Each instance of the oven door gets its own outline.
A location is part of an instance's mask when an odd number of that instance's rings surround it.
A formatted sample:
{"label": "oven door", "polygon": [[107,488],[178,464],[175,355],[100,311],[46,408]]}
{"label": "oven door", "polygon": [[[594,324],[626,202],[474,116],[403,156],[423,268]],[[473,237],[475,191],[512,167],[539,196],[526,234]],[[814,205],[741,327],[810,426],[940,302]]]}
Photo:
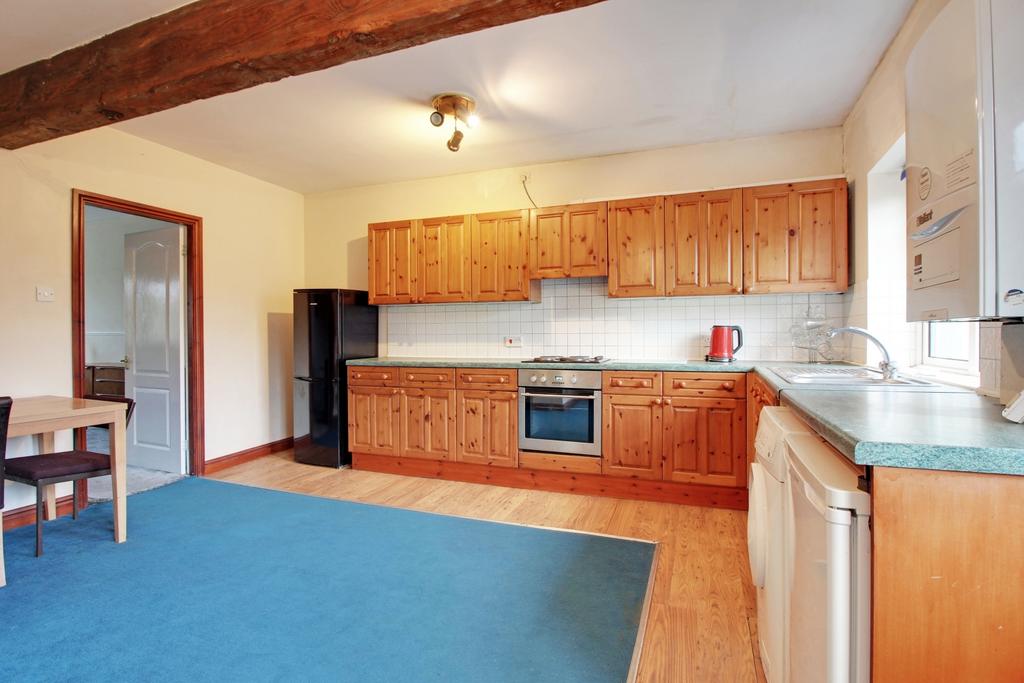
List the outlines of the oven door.
{"label": "oven door", "polygon": [[601,457],[601,392],[596,390],[535,388],[519,388],[519,449],[546,452]]}

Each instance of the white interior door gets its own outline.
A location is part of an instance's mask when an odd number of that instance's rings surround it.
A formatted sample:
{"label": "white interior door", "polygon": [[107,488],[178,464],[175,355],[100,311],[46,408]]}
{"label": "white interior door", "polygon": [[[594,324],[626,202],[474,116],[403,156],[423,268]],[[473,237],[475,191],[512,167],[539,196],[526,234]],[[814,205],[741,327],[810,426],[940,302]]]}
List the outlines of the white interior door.
{"label": "white interior door", "polygon": [[126,358],[125,393],[136,401],[135,412],[128,430],[128,464],[178,473],[186,473],[185,398],[185,315],[182,292],[184,228],[178,224],[165,228],[125,235],[124,248],[124,301]]}

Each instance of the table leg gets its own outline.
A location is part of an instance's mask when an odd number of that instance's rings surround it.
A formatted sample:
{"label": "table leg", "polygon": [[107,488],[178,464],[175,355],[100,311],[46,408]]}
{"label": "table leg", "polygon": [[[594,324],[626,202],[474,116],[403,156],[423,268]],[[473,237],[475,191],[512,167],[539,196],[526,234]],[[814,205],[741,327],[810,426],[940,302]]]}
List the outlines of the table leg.
{"label": "table leg", "polygon": [[[44,487],[45,513],[46,520],[53,520],[57,518],[56,489],[56,485],[49,485]],[[51,453],[55,452],[55,432],[46,432],[41,435],[41,453]]]}
{"label": "table leg", "polygon": [[115,421],[109,425],[110,439],[111,477],[112,481],[115,541],[120,544],[126,540],[127,525],[126,520],[126,428],[125,411],[117,411]]}
{"label": "table leg", "polygon": [[[0,519],[0,588],[6,585],[3,543],[3,528],[2,519]],[[2,512],[0,512],[0,518],[2,518]],[[0,481],[0,485],[2,485],[2,481]]]}

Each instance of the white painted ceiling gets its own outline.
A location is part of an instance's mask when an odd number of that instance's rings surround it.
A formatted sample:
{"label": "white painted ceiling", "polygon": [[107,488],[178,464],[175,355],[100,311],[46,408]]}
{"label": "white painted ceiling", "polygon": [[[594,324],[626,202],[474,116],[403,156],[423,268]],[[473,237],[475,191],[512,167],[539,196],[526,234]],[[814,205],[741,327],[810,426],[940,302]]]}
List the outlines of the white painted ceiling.
{"label": "white painted ceiling", "polygon": [[[461,36],[202,101],[116,125],[122,130],[303,193],[652,148],[841,125],[914,0],[610,0],[593,6]],[[483,124],[467,133],[460,153],[450,153],[444,145],[452,127],[434,128],[428,122],[430,96],[451,89],[476,96]]]}
{"label": "white painted ceiling", "polygon": [[19,67],[54,55],[150,17],[162,14],[192,0],[0,0],[0,73],[5,73]]}

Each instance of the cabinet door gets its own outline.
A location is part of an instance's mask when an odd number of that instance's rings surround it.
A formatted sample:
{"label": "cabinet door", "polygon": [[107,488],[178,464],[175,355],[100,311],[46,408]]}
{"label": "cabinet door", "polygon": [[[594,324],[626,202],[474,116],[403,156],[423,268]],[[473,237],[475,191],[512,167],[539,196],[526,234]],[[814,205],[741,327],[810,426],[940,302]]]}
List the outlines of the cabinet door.
{"label": "cabinet door", "polygon": [[567,207],[561,206],[530,210],[530,277],[536,279],[567,278],[570,274],[570,233],[567,218]]}
{"label": "cabinet door", "polygon": [[607,254],[607,202],[596,202],[535,209],[530,212],[531,266],[531,277],[538,279],[576,277],[598,277],[608,275]]}
{"label": "cabinet door", "polygon": [[747,455],[749,460],[755,456],[755,445],[757,429],[759,425],[761,411],[765,406],[778,406],[777,394],[757,373],[752,372],[748,383],[747,400]]}
{"label": "cabinet door", "polygon": [[848,284],[848,270],[847,187],[845,179],[795,184],[792,193],[796,225],[795,248],[792,253],[795,262],[793,267],[798,291],[816,291],[839,292],[846,291]]}
{"label": "cabinet door", "polygon": [[732,399],[665,398],[663,409],[664,446],[664,479],[672,481],[738,487],[746,484],[746,459],[745,402]]}
{"label": "cabinet door", "polygon": [[603,404],[602,461],[602,474],[649,479],[662,479],[662,398],[621,395],[606,396]]}
{"label": "cabinet door", "polygon": [[457,460],[464,462],[512,467],[518,464],[518,432],[517,393],[510,391],[491,391],[461,390],[457,393],[458,445]]}
{"label": "cabinet door", "polygon": [[609,297],[623,297],[665,296],[664,259],[664,197],[651,197],[608,202],[608,279]]}
{"label": "cabinet door", "polygon": [[348,389],[348,427],[349,447],[352,452],[385,455],[399,455],[399,418],[400,402],[398,389],[390,388],[353,386]]}
{"label": "cabinet door", "polygon": [[417,389],[405,388],[400,390],[401,405],[400,436],[400,456],[439,460],[455,459],[455,391],[443,389]]}
{"label": "cabinet door", "polygon": [[526,210],[488,214],[473,215],[471,236],[472,248],[472,300],[477,301],[519,301],[531,299],[531,290],[529,276],[529,245],[528,232],[529,214]]}
{"label": "cabinet door", "polygon": [[846,180],[837,179],[751,188],[744,189],[744,228],[745,256],[744,291],[750,293],[781,292],[841,292],[846,290],[848,250]]}
{"label": "cabinet door", "polygon": [[724,190],[722,191],[677,195],[666,198],[665,265],[667,293],[671,295],[729,294],[742,291],[742,190]]}
{"label": "cabinet door", "polygon": [[467,302],[472,300],[471,283],[471,230],[469,218],[465,216],[424,219],[417,222],[420,270],[419,279],[419,301],[426,303],[455,302]]}
{"label": "cabinet door", "polygon": [[607,250],[608,233],[607,228],[607,202],[572,205],[566,207],[566,218],[569,228],[569,277],[600,277],[608,275]]}
{"label": "cabinet door", "polygon": [[412,221],[399,221],[369,225],[369,302],[376,305],[387,304],[407,304],[415,301],[416,293],[417,257],[415,232]]}

